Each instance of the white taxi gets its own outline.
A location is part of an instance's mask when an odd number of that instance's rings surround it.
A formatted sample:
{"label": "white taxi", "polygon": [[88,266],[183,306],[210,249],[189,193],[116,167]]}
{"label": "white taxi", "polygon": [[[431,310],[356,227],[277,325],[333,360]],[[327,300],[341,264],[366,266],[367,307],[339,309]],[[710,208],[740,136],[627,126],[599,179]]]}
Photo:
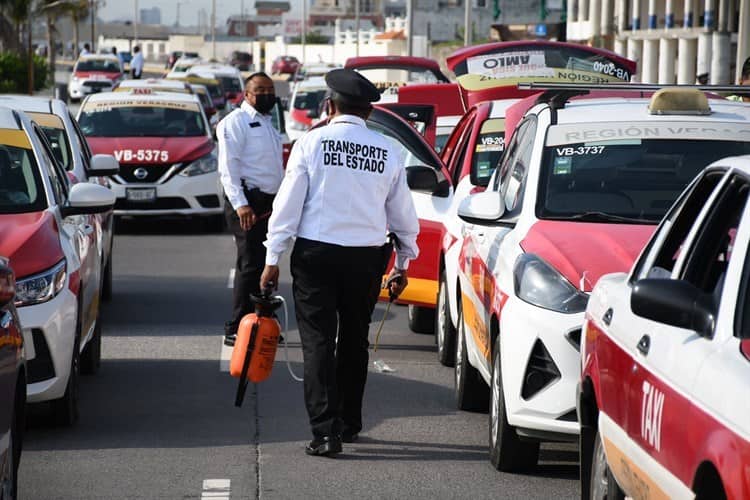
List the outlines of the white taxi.
{"label": "white taxi", "polygon": [[[622,498],[623,493],[634,498],[742,499],[750,497],[750,400],[747,389],[750,377],[750,253],[747,246],[750,241],[750,156],[725,158],[712,164],[690,186],[666,216],[630,272],[604,276],[594,288],[586,312],[581,356],[582,370],[578,401],[581,426],[581,474],[583,498]],[[731,143],[748,134],[746,125],[741,133],[730,126],[724,133],[727,152],[750,151]]]}
{"label": "white taxi", "polygon": [[459,293],[455,378],[457,406],[467,409],[490,406],[489,439],[490,458],[494,466],[505,471],[525,469],[536,464],[540,441],[577,441],[579,425],[576,413],[576,386],[580,376],[580,337],[589,292],[603,274],[628,270],[662,218],[682,190],[705,165],[728,154],[750,153],[750,106],[723,100],[708,101],[698,90],[665,89],[648,98],[601,97],[567,101],[571,93],[585,93],[584,87],[546,91],[518,123],[489,190],[467,197],[458,209],[466,223],[458,259]]}
{"label": "white taxi", "polygon": [[143,216],[172,215],[207,217],[212,226],[221,227],[223,220],[223,198],[217,171],[217,157],[209,123],[196,95],[152,91],[148,89],[133,89],[131,93],[119,92],[89,96],[83,103],[78,114],[78,120],[92,150],[97,153],[113,154],[120,163],[120,174],[112,176],[112,189],[116,196],[115,215]]}

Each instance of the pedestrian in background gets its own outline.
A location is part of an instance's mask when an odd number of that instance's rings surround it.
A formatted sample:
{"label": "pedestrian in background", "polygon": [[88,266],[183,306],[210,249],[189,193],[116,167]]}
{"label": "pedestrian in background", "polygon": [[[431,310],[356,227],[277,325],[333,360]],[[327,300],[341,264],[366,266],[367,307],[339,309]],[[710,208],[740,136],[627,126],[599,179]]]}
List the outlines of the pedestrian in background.
{"label": "pedestrian in background", "polygon": [[[740,78],[737,85],[750,86],[750,57],[745,60],[745,61],[742,67],[741,72]],[[727,98],[734,101],[746,102],[750,102],[750,95],[732,95]]]}
{"label": "pedestrian in background", "polygon": [[144,64],[144,58],[139,46],[136,45],[133,49],[134,56],[133,57],[130,64],[131,72],[131,77],[134,79],[140,79],[142,75]]}
{"label": "pedestrian in background", "polygon": [[80,52],[79,56],[83,56],[90,55],[91,53],[90,44],[88,43],[84,43],[83,48]]}
{"label": "pedestrian in background", "polygon": [[122,56],[122,55],[117,52],[117,48],[113,46],[111,50],[112,54],[116,56],[118,60],[120,68],[120,72],[124,72],[124,60]]}
{"label": "pedestrian in background", "polygon": [[331,91],[327,104],[328,125],[309,131],[295,143],[287,165],[287,170],[273,208],[266,245],[268,252],[260,286],[278,282],[280,256],[296,237],[291,258],[295,311],[303,349],[305,401],[313,438],[304,451],[310,455],[334,455],[342,451],[342,442],[355,442],[362,427],[362,403],[369,361],[368,342],[369,323],[380,290],[386,233],[394,232],[399,242],[395,266],[388,279],[390,292],[397,295],[406,287],[408,262],[419,254],[416,242],[419,226],[400,156],[386,137],[367,128],[366,121],[380,95],[376,87],[362,75],[348,68],[329,71],[325,79]]}
{"label": "pedestrian in background", "polygon": [[246,80],[244,99],[241,106],[230,113],[218,124],[217,131],[219,155],[218,168],[225,195],[225,215],[228,226],[233,234],[237,249],[233,293],[233,308],[231,320],[225,323],[225,345],[234,345],[238,327],[242,318],[254,310],[249,295],[260,292],[259,283],[266,256],[265,239],[273,200],[283,178],[283,166],[281,136],[273,125],[270,113],[276,103],[274,83],[264,72],[251,74]]}

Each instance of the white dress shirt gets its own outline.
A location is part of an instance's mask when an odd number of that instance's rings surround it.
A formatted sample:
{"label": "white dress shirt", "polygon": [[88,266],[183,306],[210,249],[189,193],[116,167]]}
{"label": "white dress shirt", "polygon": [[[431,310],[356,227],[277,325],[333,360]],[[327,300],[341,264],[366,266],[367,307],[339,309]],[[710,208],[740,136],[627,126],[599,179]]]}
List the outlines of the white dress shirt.
{"label": "white dress shirt", "polygon": [[138,52],[132,57],[130,65],[131,72],[135,71],[135,74],[142,75],[143,72],[144,62],[143,52]]}
{"label": "white dress shirt", "polygon": [[419,251],[416,242],[419,229],[418,220],[406,179],[404,166],[398,153],[384,136],[367,128],[364,119],[349,115],[335,117],[328,125],[308,132],[295,143],[288,161],[286,173],[274,203],[265,245],[267,249],[266,265],[277,265],[281,254],[288,248],[293,238],[298,237],[321,242],[354,247],[383,245],[388,231],[394,232],[399,239],[396,266],[401,269],[408,268],[408,261],[417,257]]}
{"label": "white dress shirt", "polygon": [[243,184],[249,189],[256,188],[267,194],[276,194],[284,176],[281,137],[273,125],[271,116],[259,113],[244,100],[241,107],[233,111],[218,123],[217,127],[218,149],[218,168],[224,191],[234,210],[248,204],[242,188]]}

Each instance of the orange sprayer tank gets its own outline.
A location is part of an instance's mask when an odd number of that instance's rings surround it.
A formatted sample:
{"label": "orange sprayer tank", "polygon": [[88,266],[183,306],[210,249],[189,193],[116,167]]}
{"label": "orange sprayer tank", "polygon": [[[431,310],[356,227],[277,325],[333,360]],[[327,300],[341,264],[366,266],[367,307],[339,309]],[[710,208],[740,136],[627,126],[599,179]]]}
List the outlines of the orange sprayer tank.
{"label": "orange sprayer tank", "polygon": [[241,377],[244,363],[247,355],[251,356],[247,371],[246,378],[253,382],[262,382],[270,376],[274,363],[280,331],[279,323],[272,317],[266,317],[251,313],[243,318],[238,329],[230,363],[230,374],[234,377]]}

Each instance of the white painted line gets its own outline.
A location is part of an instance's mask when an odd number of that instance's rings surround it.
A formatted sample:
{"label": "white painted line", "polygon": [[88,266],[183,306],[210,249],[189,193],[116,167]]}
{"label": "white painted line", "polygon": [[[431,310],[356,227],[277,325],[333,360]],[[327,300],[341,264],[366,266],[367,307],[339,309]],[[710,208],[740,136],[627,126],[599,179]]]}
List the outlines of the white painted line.
{"label": "white painted line", "polygon": [[203,487],[201,495],[201,500],[230,500],[230,480],[226,479],[207,479],[203,481]]}
{"label": "white painted line", "polygon": [[227,284],[227,288],[232,289],[233,289],[233,284],[235,276],[236,271],[235,268],[231,268],[229,274]]}
{"label": "white painted line", "polygon": [[220,362],[220,372],[229,372],[230,364],[230,360],[232,355],[233,347],[227,346],[224,343],[224,338],[222,335],[220,338],[221,345]]}

